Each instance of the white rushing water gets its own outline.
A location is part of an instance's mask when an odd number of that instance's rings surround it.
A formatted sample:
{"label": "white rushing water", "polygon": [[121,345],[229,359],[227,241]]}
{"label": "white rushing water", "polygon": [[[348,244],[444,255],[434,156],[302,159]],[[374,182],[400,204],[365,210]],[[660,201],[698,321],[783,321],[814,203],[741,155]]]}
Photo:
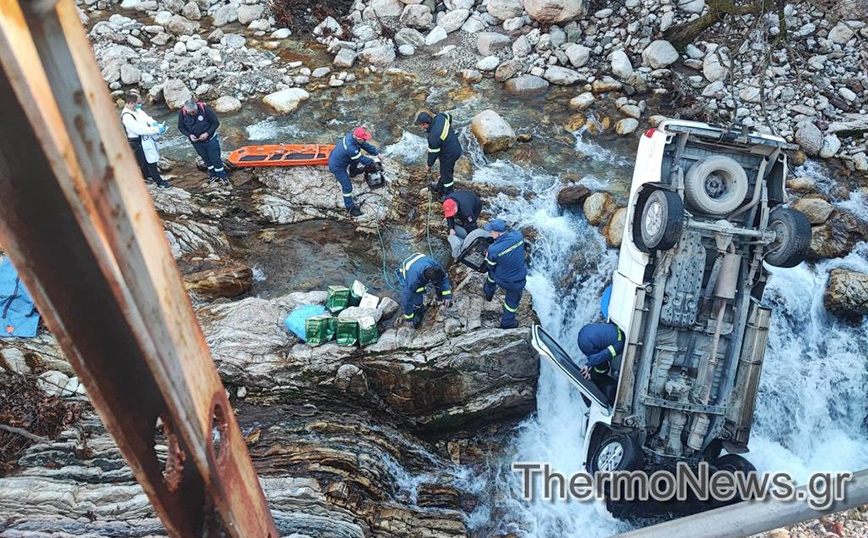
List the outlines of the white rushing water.
{"label": "white rushing water", "polygon": [[[765,298],[775,309],[757,408],[749,457],[761,471],[786,471],[802,482],[811,472],[868,469],[868,396],[865,389],[868,376],[868,322],[847,322],[825,312],[822,299],[829,270],[838,266],[868,272],[868,245],[862,244],[847,258],[787,270],[775,269]],[[555,198],[562,186],[556,177],[537,174],[505,161],[488,162],[471,143],[471,156],[477,169],[473,180],[522,191],[515,197],[501,194],[489,202],[489,212],[520,228],[533,228],[538,232],[531,246],[532,265],[527,287],[542,325],[570,352],[581,358],[575,339],[580,326],[599,319],[599,298],[617,263],[617,250],[607,249],[601,234],[581,217],[559,212]],[[469,526],[482,534],[511,532],[524,538],[604,537],[626,530],[623,523],[613,520],[601,507],[586,503],[521,500],[519,476],[509,468],[513,461],[548,462],[561,473],[579,472],[579,454],[583,437],[579,418],[586,408],[575,390],[546,361],[541,364],[536,413],[519,426],[503,462],[495,462],[489,489],[495,492],[493,502],[485,503],[470,516]],[[612,182],[630,177],[632,163],[586,140],[577,132],[576,150],[592,157],[593,163],[581,182],[595,189],[613,187]]]}

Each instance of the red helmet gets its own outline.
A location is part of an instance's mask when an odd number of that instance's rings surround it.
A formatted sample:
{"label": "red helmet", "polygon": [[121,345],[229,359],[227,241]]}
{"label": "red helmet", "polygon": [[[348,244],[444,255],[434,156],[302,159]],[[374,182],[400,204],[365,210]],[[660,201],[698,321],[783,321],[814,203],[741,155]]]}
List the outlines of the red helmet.
{"label": "red helmet", "polygon": [[445,217],[449,218],[454,216],[457,212],[457,206],[456,202],[452,199],[446,199],[443,203],[443,209]]}
{"label": "red helmet", "polygon": [[363,140],[367,141],[372,139],[372,135],[369,134],[364,127],[359,127],[353,130],[353,137]]}

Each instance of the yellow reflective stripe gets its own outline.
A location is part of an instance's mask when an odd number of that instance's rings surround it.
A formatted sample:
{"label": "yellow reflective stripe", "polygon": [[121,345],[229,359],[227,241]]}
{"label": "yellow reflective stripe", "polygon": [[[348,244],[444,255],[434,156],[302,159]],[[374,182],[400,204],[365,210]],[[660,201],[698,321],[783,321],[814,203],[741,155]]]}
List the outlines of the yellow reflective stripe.
{"label": "yellow reflective stripe", "polygon": [[362,154],[361,149],[356,155],[351,157],[352,161],[353,160],[359,159]]}
{"label": "yellow reflective stripe", "polygon": [[350,198],[352,198],[353,194],[353,193],[352,189],[349,193],[343,193],[343,197]]}
{"label": "yellow reflective stripe", "polygon": [[404,315],[405,319],[410,319],[414,318],[415,314],[416,313],[413,313],[408,315],[406,314]]}
{"label": "yellow reflective stripe", "polygon": [[492,261],[486,258],[486,262],[491,265],[494,266],[498,263],[497,262]]}
{"label": "yellow reflective stripe", "polygon": [[517,306],[514,308],[511,307],[504,301],[503,305],[506,310],[512,313],[515,313],[517,310],[518,306]]}
{"label": "yellow reflective stripe", "polygon": [[449,130],[451,122],[451,118],[448,114],[444,114],[445,119],[444,124],[443,130],[440,136],[440,141],[445,141],[448,135]]}
{"label": "yellow reflective stripe", "polygon": [[616,357],[617,354],[613,346],[611,345],[607,347],[612,356],[612,358]]}
{"label": "yellow reflective stripe", "polygon": [[424,287],[419,287],[416,291],[417,293],[421,293],[425,291],[425,287],[423,286]]}
{"label": "yellow reflective stripe", "polygon": [[445,189],[446,188],[451,187],[454,185],[454,181],[448,183],[443,185]]}
{"label": "yellow reflective stripe", "polygon": [[491,283],[497,283],[489,276],[487,276],[487,280]]}
{"label": "yellow reflective stripe", "polygon": [[523,240],[522,240],[517,243],[511,246],[500,253],[499,252],[498,257],[504,256],[523,244]]}
{"label": "yellow reflective stripe", "polygon": [[618,335],[618,340],[619,342],[622,341],[622,333],[619,327],[616,326],[616,328]]}
{"label": "yellow reflective stripe", "polygon": [[433,149],[429,148],[428,151],[430,153],[435,153],[440,152],[440,148]]}
{"label": "yellow reflective stripe", "polygon": [[451,295],[451,290],[447,290],[445,291],[441,291],[441,295],[445,296],[446,295]]}
{"label": "yellow reflective stripe", "polygon": [[[348,147],[346,143],[346,137],[342,138],[342,143],[345,150],[348,151]],[[361,156],[362,152],[361,150],[354,156],[350,158],[353,160],[357,159]]]}
{"label": "yellow reflective stripe", "polygon": [[599,366],[594,366],[593,369],[595,372],[603,374],[607,372],[609,370],[608,366],[601,367]]}

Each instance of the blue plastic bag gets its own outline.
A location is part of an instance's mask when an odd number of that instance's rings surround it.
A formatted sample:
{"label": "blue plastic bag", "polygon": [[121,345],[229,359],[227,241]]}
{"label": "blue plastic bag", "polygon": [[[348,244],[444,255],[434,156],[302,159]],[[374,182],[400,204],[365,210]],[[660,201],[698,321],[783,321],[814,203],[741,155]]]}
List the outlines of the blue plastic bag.
{"label": "blue plastic bag", "polygon": [[285,321],[286,328],[301,339],[302,341],[306,341],[306,336],[305,323],[307,319],[326,313],[326,308],[321,305],[304,305],[293,310]]}
{"label": "blue plastic bag", "polygon": [[34,337],[37,333],[40,316],[31,297],[20,280],[8,257],[0,261],[0,337]]}
{"label": "blue plastic bag", "polygon": [[602,316],[604,320],[608,320],[609,316],[609,305],[611,297],[612,289],[612,284],[609,284],[604,291],[600,301],[600,305]]}

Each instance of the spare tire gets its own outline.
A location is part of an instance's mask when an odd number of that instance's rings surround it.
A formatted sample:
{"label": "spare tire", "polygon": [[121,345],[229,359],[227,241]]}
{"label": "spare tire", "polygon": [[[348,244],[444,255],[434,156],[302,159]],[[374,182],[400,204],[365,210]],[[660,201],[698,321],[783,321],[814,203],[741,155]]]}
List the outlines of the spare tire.
{"label": "spare tire", "polygon": [[716,216],[726,215],[737,209],[742,203],[747,195],[749,186],[747,176],[741,165],[731,157],[720,155],[712,155],[697,162],[690,168],[685,177],[685,197],[689,204],[697,211],[704,214]]}
{"label": "spare tire", "polygon": [[800,212],[789,208],[777,207],[770,212],[768,228],[776,233],[776,239],[768,248],[764,260],[772,266],[790,268],[797,266],[804,260],[808,253],[811,245],[812,235],[811,225],[806,216]]}

